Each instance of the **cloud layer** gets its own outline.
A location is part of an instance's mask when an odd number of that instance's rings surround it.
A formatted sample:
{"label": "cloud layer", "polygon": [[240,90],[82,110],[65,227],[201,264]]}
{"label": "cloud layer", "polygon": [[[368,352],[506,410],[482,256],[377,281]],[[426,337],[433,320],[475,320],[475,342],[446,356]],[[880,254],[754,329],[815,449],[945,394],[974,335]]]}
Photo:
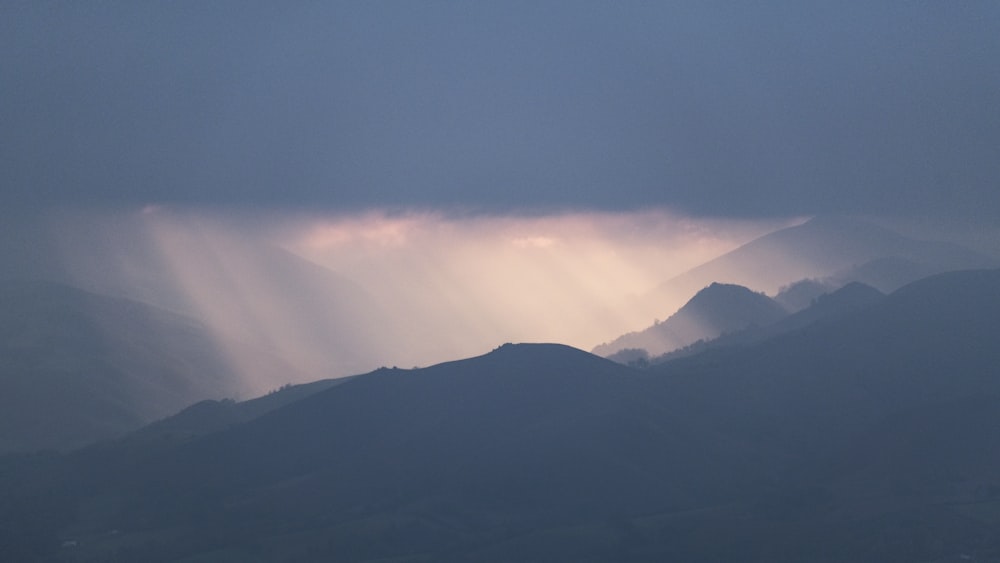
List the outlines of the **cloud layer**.
{"label": "cloud layer", "polygon": [[[691,295],[658,295],[657,305],[651,307],[648,292],[663,281],[755,237],[797,220],[763,221],[692,218],[664,210],[624,213],[595,212],[524,215],[476,215],[423,211],[374,211],[344,215],[188,208],[161,206],[132,211],[74,211],[48,214],[46,234],[58,250],[38,249],[59,259],[48,275],[92,291],[128,297],[195,316],[207,324],[221,349],[254,389],[265,391],[283,383],[363,372],[382,365],[423,365],[481,353],[508,341],[545,341],[567,343],[584,349],[672,314]],[[286,368],[275,374],[272,367],[283,362]]]}
{"label": "cloud layer", "polygon": [[4,7],[0,27],[0,100],[0,201],[6,206],[66,204],[141,205],[151,202],[348,209],[465,206],[495,210],[553,208],[630,210],[654,204],[706,216],[787,216],[828,212],[971,215],[996,220],[1000,207],[1000,118],[995,95],[1000,89],[1000,5],[994,2],[861,4],[820,6],[797,3],[632,3],[576,2],[266,4],[262,3],[163,4],[128,7],[90,3],[18,3]]}

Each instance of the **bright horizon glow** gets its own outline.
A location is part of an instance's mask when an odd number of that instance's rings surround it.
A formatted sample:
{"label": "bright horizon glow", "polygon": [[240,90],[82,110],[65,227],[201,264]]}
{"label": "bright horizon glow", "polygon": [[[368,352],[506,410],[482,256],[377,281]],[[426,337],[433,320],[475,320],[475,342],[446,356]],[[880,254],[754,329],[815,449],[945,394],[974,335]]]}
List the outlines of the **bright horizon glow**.
{"label": "bright horizon glow", "polygon": [[301,256],[353,279],[396,310],[432,311],[452,308],[449,316],[490,339],[563,342],[587,350],[626,331],[640,329],[672,313],[691,296],[679,296],[663,310],[642,310],[639,299],[663,282],[767,232],[792,224],[797,220],[753,221],[689,218],[663,209],[632,212],[580,212],[530,216],[515,215],[455,217],[433,212],[390,213],[377,211],[347,217],[311,218],[295,224],[282,245]]}
{"label": "bright horizon glow", "polygon": [[426,365],[480,354],[506,342],[558,342],[589,350],[624,333],[642,329],[676,311],[692,295],[673,295],[650,308],[649,293],[667,280],[759,236],[794,223],[797,219],[751,220],[692,218],[665,209],[628,212],[571,212],[534,215],[473,215],[421,210],[398,212],[374,210],[350,214],[184,209],[151,205],[128,213],[78,213],[52,221],[70,274],[85,289],[125,296],[184,311],[202,320],[216,337],[216,343],[253,390],[262,391],[284,383],[359,373],[384,365]]}

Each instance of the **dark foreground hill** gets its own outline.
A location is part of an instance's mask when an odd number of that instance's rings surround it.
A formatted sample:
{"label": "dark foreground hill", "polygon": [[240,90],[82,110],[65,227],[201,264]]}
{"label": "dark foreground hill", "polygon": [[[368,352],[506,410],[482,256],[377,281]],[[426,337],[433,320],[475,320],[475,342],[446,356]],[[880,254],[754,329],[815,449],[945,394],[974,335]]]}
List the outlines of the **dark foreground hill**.
{"label": "dark foreground hill", "polygon": [[1000,414],[1000,292],[999,271],[973,271],[942,275],[915,283],[860,311],[737,349],[718,349],[641,372],[559,345],[508,345],[484,356],[418,370],[379,370],[281,407],[250,421],[183,444],[128,450],[112,445],[53,458],[9,458],[1,465],[0,558],[23,561],[918,561],[1000,561]]}

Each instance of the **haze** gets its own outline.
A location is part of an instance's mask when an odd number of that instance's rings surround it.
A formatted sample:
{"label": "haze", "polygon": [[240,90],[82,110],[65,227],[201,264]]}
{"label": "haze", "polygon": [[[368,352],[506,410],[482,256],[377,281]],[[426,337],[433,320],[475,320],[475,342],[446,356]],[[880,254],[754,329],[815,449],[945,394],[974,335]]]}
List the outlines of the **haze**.
{"label": "haze", "polygon": [[[985,2],[854,5],[550,2],[268,4],[236,3],[145,5],[31,2],[0,7],[0,114],[0,201],[5,213],[5,270],[38,275],[196,315],[212,327],[222,347],[249,340],[294,363],[298,378],[342,375],[384,364],[414,365],[477,353],[508,340],[558,341],[586,348],[669,315],[691,295],[671,295],[652,306],[638,298],[677,274],[772,230],[825,214],[863,215],[903,228],[912,236],[955,240],[996,255],[1000,218],[1000,117],[996,94],[1000,89],[1000,5]],[[334,363],[323,345],[335,337],[346,343]],[[326,269],[321,272],[273,252],[281,248]],[[232,351],[232,360],[250,373],[259,362]],[[319,277],[334,288],[327,294],[315,288]]]}
{"label": "haze", "polygon": [[[346,375],[384,365],[424,365],[478,352],[507,341],[560,341],[587,348],[668,315],[689,296],[665,301],[661,310],[652,313],[642,298],[661,282],[762,234],[792,223],[795,219],[760,221],[686,218],[663,210],[628,213],[588,212],[541,215],[468,215],[423,211],[334,215],[228,212],[149,207],[131,212],[64,211],[50,214],[45,223],[64,276],[74,285],[105,294],[118,294],[190,314],[209,323],[220,343],[261,341],[298,369],[302,378],[318,375]],[[327,334],[353,329],[374,341],[362,343],[355,362],[331,359]],[[250,374],[258,362],[241,345],[231,359]],[[304,259],[296,262],[280,255],[280,248]],[[259,373],[263,387],[274,382]]]}

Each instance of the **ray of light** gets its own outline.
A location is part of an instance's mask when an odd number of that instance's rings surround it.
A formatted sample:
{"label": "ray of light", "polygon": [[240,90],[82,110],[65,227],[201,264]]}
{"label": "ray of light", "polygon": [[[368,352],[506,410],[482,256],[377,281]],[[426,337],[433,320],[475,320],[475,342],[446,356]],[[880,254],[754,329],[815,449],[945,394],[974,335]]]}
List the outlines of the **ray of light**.
{"label": "ray of light", "polygon": [[358,373],[383,365],[423,365],[478,354],[507,341],[557,341],[587,349],[669,315],[691,295],[677,295],[675,301],[652,311],[641,297],[669,278],[786,223],[782,221],[746,221],[695,219],[660,210],[625,213],[576,212],[541,215],[468,215],[421,211],[316,215],[283,211],[266,212],[212,211],[149,206],[133,213],[81,218],[82,224],[112,225],[65,237],[67,256],[104,256],[103,260],[66,261],[95,290],[122,293],[197,316],[213,331],[218,346],[255,392],[261,392],[287,382]]}

